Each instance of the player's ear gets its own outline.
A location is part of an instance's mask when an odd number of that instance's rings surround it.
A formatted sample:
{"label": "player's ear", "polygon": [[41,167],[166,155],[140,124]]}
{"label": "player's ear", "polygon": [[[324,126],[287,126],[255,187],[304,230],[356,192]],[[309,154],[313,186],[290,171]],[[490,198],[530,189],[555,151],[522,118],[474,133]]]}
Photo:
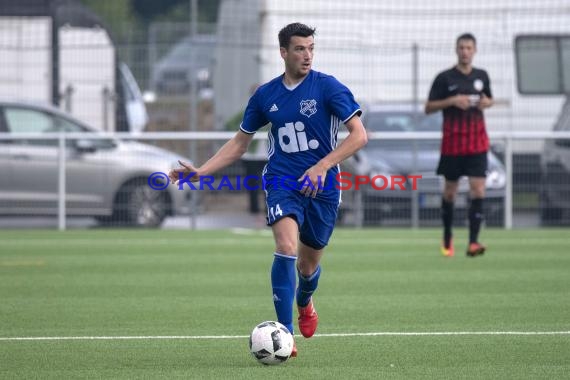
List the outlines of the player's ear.
{"label": "player's ear", "polygon": [[287,54],[287,49],[284,47],[280,47],[280,54],[283,59],[285,59]]}

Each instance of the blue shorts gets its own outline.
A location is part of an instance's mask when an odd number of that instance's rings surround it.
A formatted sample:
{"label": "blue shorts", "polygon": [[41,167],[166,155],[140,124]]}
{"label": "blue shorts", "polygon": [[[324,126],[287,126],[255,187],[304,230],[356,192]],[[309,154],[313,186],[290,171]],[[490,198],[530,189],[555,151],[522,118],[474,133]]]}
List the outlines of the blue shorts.
{"label": "blue shorts", "polygon": [[278,189],[267,190],[267,225],[271,226],[276,222],[285,217],[291,217],[295,219],[299,227],[300,234],[299,238],[302,243],[314,249],[318,250],[324,248],[327,244],[332,234],[337,217],[339,204],[331,202],[308,197],[296,190]]}

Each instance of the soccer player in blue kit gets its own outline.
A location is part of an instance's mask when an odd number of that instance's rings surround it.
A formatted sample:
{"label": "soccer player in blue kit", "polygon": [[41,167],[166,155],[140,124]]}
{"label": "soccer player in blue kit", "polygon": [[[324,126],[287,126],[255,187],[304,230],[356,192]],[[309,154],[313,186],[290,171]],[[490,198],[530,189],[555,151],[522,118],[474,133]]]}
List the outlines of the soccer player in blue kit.
{"label": "soccer player in blue kit", "polygon": [[[268,213],[266,222],[272,229],[276,247],[271,272],[273,299],[278,321],[283,324],[293,333],[293,307],[296,299],[299,329],[303,337],[310,338],[317,328],[318,319],[312,297],[317,287],[321,271],[319,263],[334,227],[340,202],[340,191],[337,185],[338,164],[352,155],[367,143],[367,135],[360,118],[361,111],[350,90],[332,76],[312,70],[315,29],[300,23],[291,23],[279,32],[280,53],[285,65],[285,72],[257,89],[250,99],[238,132],[221,149],[199,168],[182,162],[179,168],[170,171],[169,176],[173,182],[193,172],[192,181],[198,181],[200,176],[209,175],[236,161],[243,155],[257,130],[270,123],[268,161],[262,173]],[[350,134],[337,147],[337,132],[342,121]],[[296,345],[291,356],[297,356]]]}

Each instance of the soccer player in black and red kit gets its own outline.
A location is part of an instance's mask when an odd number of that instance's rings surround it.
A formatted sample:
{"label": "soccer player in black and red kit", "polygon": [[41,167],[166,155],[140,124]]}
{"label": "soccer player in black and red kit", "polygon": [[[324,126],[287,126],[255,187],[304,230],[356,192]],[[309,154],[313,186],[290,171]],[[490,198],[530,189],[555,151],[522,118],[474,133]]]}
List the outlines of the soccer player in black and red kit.
{"label": "soccer player in black and red kit", "polygon": [[452,235],[453,212],[458,186],[458,181],[461,176],[468,176],[470,188],[469,225],[469,245],[466,252],[469,258],[484,254],[486,247],[477,241],[483,216],[483,201],[485,194],[485,188],[489,143],[484,120],[483,110],[492,106],[493,102],[489,77],[486,71],[472,66],[472,61],[476,51],[476,39],[472,34],[466,33],[459,36],[456,41],[457,65],[438,74],[432,85],[425,108],[427,114],[443,110],[443,136],[441,144],[441,155],[437,173],[446,177],[442,200],[442,217],[444,228],[444,233],[441,251],[444,256],[454,256],[454,249]]}

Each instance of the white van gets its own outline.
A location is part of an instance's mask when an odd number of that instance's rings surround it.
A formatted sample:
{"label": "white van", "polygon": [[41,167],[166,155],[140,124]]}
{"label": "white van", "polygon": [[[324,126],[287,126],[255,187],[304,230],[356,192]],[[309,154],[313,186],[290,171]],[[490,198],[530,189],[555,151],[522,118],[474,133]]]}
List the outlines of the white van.
{"label": "white van", "polygon": [[148,121],[148,117],[141,93],[128,67],[119,61],[116,47],[110,34],[95,14],[77,2],[24,2],[16,0],[3,0],[0,7],[0,99],[30,101],[53,104],[86,123],[106,132],[123,131],[139,132],[143,130]]}
{"label": "white van", "polygon": [[301,22],[317,28],[314,69],[333,75],[349,87],[359,102],[364,104],[417,101],[422,104],[426,99],[432,82],[438,73],[454,65],[457,59],[454,51],[456,36],[466,32],[474,33],[478,42],[478,52],[473,65],[486,69],[489,73],[496,105],[486,113],[488,130],[492,131],[549,131],[564,100],[563,96],[542,97],[522,96],[516,92],[516,80],[513,45],[516,35],[523,33],[569,33],[568,0],[554,0],[546,2],[523,0],[482,0],[474,2],[456,2],[445,0],[372,1],[316,0],[221,0],[218,19],[218,46],[214,79],[214,90],[216,98],[216,121],[219,128],[230,118],[245,107],[251,88],[283,73],[283,63],[278,50],[277,34],[282,27],[292,22]]}

